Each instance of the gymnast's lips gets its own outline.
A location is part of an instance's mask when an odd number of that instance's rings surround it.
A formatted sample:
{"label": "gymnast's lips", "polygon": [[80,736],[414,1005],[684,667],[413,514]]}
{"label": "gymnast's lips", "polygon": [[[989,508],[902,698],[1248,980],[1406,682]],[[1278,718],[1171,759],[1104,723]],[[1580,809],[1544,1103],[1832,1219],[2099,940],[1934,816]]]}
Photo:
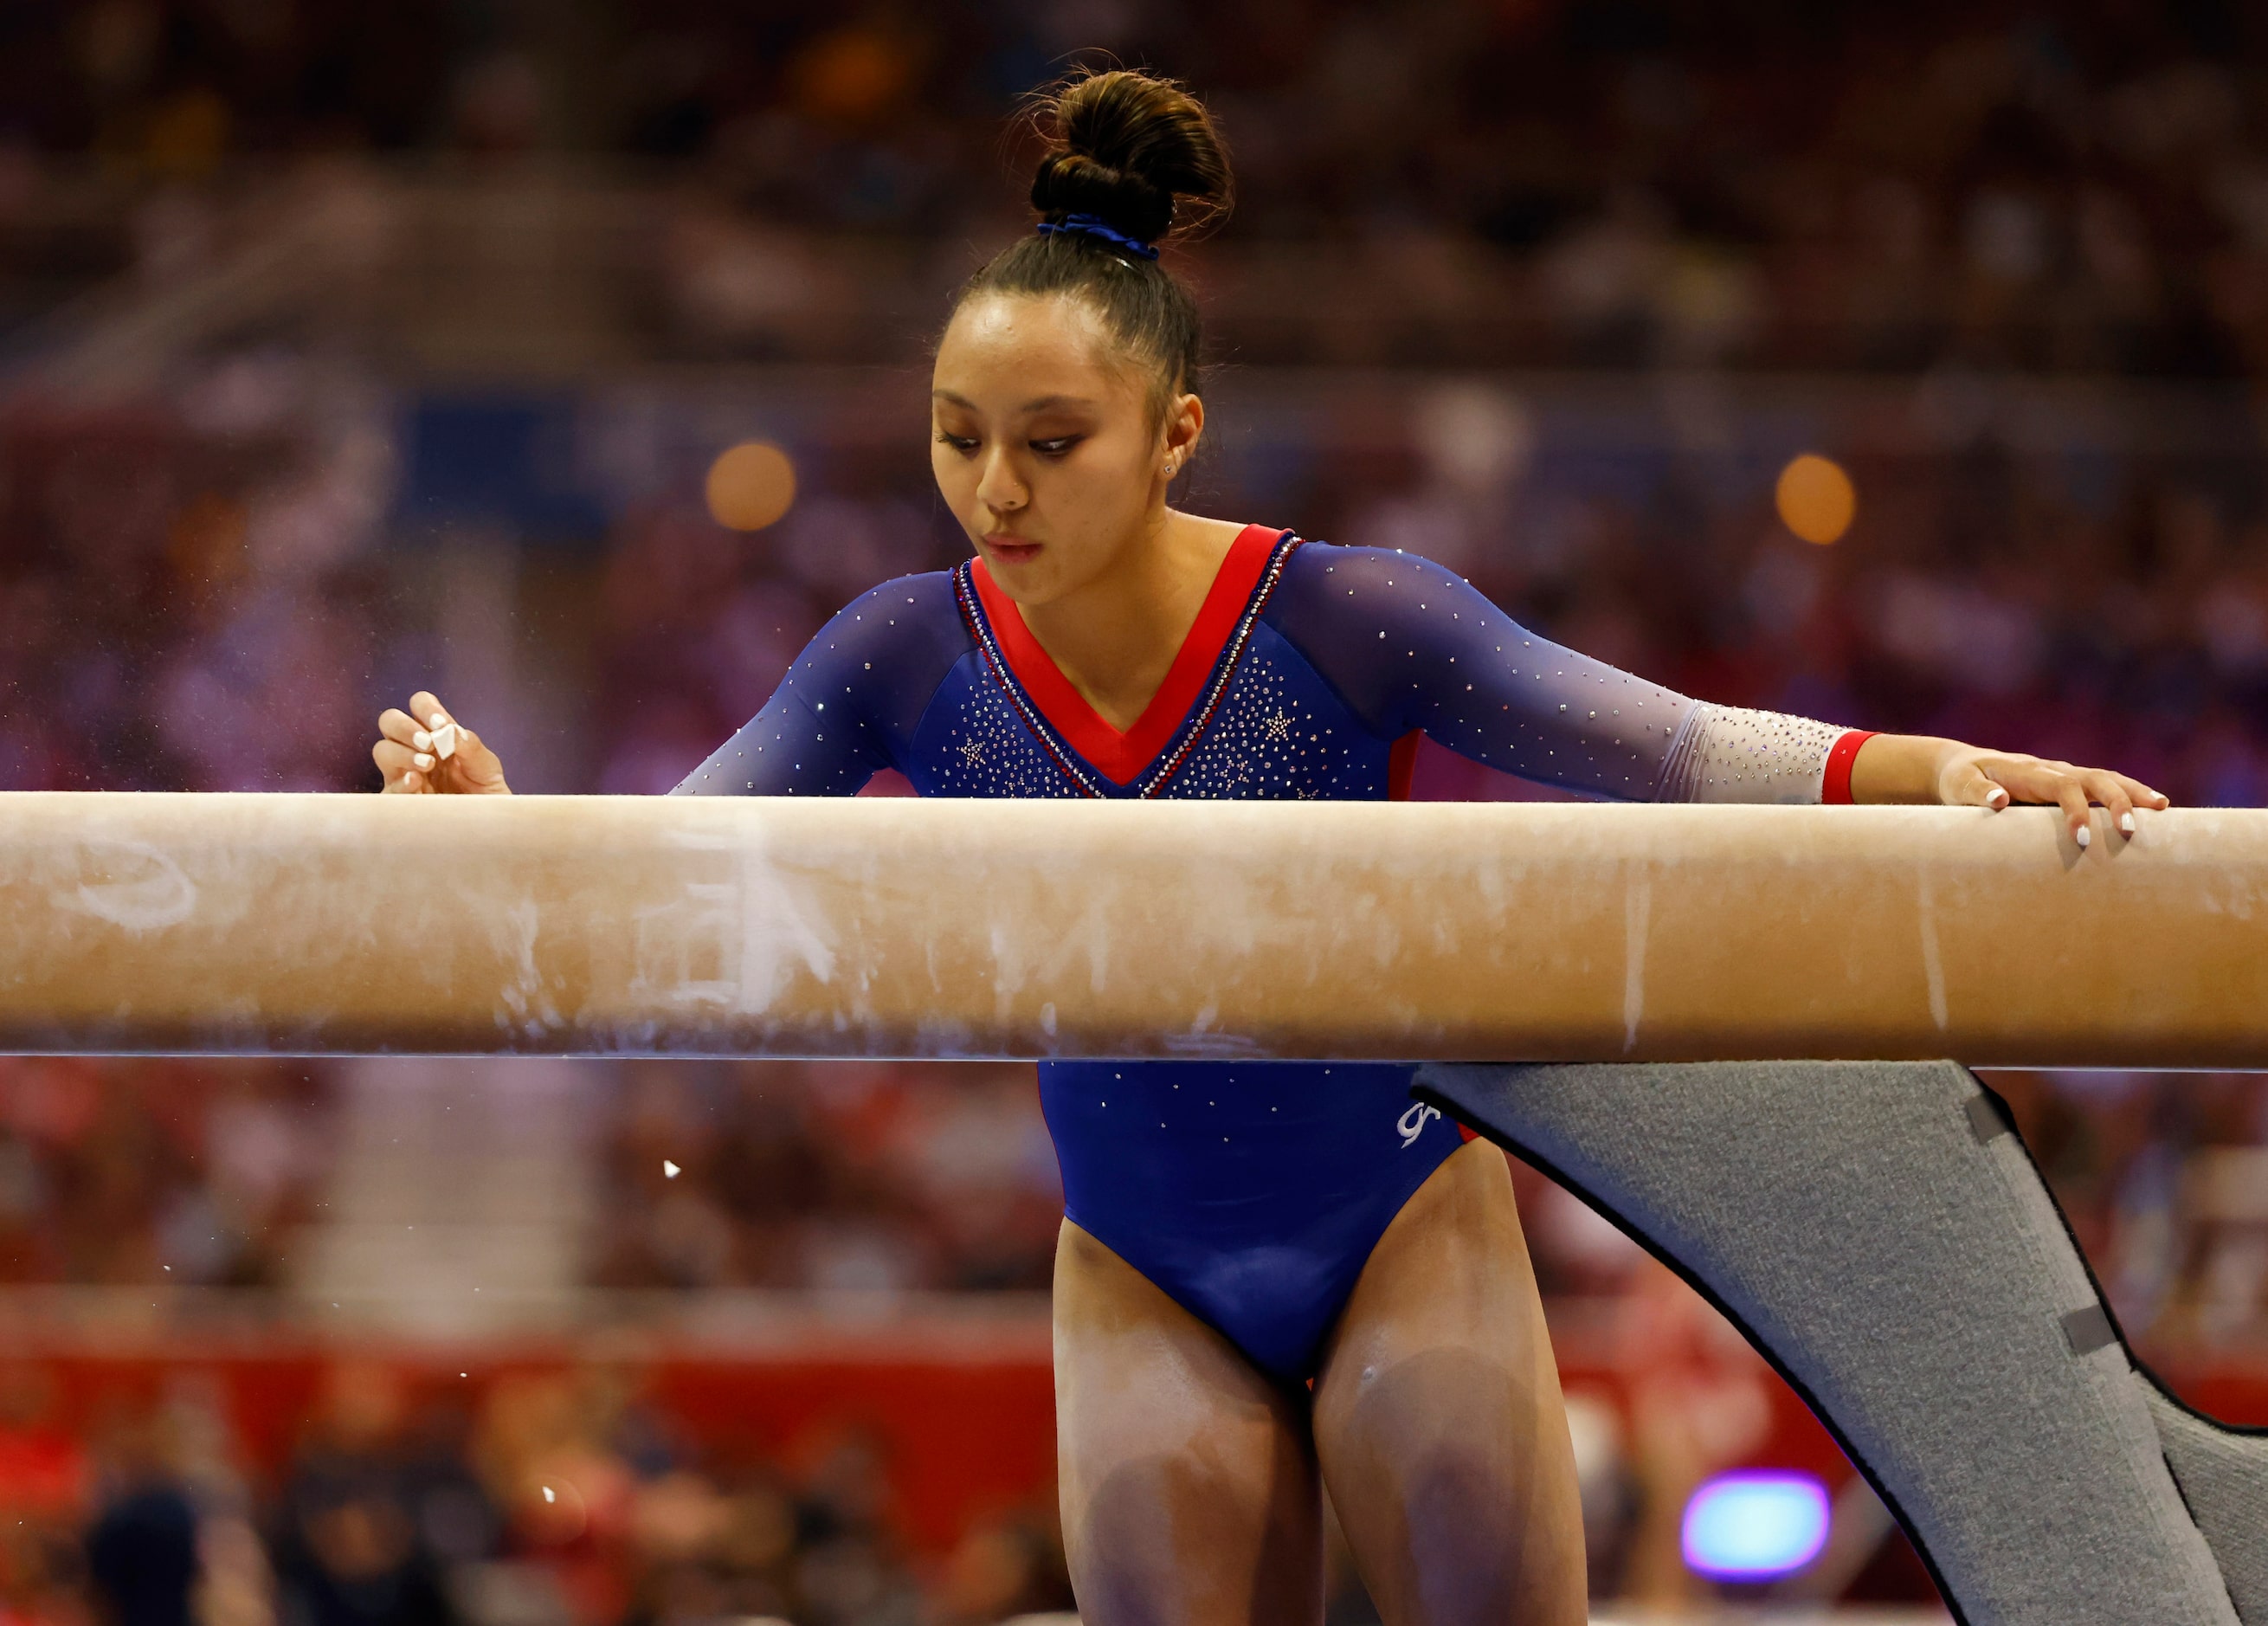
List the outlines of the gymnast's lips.
{"label": "gymnast's lips", "polygon": [[1005,536],[986,535],[979,543],[989,561],[1004,565],[1020,565],[1036,559],[1044,544]]}

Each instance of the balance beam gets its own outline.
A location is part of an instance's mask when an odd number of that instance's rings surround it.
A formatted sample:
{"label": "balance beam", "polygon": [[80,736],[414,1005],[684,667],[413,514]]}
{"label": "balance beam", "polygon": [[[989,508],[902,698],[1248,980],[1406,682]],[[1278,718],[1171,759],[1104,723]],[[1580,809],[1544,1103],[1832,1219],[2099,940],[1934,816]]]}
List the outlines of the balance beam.
{"label": "balance beam", "polygon": [[2049,809],[1330,804],[17,793],[0,799],[0,1052],[668,1054],[935,1057],[1324,1057],[1440,1061],[1958,1060],[1974,1064],[2268,1068],[2268,811],[2145,812],[2130,843],[2098,818],[2092,849],[2080,851]]}

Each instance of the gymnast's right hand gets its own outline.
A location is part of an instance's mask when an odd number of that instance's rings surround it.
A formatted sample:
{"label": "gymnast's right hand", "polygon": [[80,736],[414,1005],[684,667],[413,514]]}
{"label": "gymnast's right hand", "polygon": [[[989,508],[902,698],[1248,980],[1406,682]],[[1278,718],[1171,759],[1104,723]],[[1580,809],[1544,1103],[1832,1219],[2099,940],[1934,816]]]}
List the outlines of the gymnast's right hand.
{"label": "gymnast's right hand", "polygon": [[420,691],[412,697],[409,713],[388,708],[378,720],[382,738],[372,748],[372,758],[382,775],[385,794],[510,795],[499,758],[471,730],[457,721],[431,692]]}

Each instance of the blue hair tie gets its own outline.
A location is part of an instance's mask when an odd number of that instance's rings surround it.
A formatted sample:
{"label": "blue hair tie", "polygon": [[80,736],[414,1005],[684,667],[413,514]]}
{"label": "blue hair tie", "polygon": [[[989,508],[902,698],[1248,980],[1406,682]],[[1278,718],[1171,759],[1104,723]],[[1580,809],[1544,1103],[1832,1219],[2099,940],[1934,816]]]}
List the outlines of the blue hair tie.
{"label": "blue hair tie", "polygon": [[1116,230],[1097,216],[1085,213],[1070,213],[1055,222],[1042,221],[1036,229],[1042,236],[1067,233],[1088,236],[1154,262],[1160,255],[1155,243],[1145,242]]}

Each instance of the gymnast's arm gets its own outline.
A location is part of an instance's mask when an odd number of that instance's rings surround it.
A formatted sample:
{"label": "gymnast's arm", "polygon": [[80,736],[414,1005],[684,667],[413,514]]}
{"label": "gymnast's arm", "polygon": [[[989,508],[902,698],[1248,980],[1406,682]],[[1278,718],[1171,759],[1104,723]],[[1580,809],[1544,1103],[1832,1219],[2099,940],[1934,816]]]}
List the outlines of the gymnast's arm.
{"label": "gymnast's arm", "polygon": [[[815,662],[808,647],[761,711],[681,781],[671,795],[853,795],[889,763],[873,729],[822,661]],[[822,697],[831,691],[838,696],[832,703]]]}
{"label": "gymnast's arm", "polygon": [[1456,575],[1419,557],[1387,551],[1309,545],[1301,549],[1279,587],[1279,625],[1372,728],[1392,738],[1418,731],[1459,754],[1528,779],[1618,799],[1798,803],[1832,801],[1934,802],[1999,809],[2013,801],[2060,804],[2081,844],[2089,802],[2101,802],[2129,833],[2133,806],[2167,807],[2163,795],[2120,774],[1925,736],[1866,734],[1793,716],[1704,704],[1560,647],[1523,628]]}
{"label": "gymnast's arm", "polygon": [[[937,573],[886,581],[842,610],[809,642],[764,707],[680,784],[673,794],[854,795],[879,771],[894,765],[931,697],[961,651],[961,628],[946,575]],[[444,709],[435,695],[422,691],[411,700],[411,712],[387,711],[372,753],[389,794],[511,794],[496,754]],[[457,728],[453,755],[441,758],[431,738],[436,715]]]}
{"label": "gymnast's arm", "polygon": [[905,747],[941,682],[966,647],[947,573],[934,573],[884,582],[843,610],[806,646],[763,708],[674,788],[673,795],[853,795],[881,770],[902,765]]}

